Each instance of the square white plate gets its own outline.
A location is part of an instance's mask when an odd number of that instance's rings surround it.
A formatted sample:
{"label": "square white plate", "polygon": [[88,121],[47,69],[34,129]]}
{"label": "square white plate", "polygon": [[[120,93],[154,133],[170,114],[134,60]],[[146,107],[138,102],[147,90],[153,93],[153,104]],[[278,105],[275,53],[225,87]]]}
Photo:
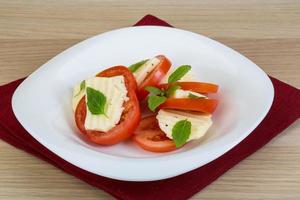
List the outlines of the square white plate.
{"label": "square white plate", "polygon": [[[237,52],[209,38],[190,32],[174,28],[151,26],[144,26],[119,29],[90,38],[66,50],[49,61],[29,76],[16,90],[12,99],[13,110],[17,118],[27,131],[42,144],[57,155],[71,163],[81,168],[96,174],[120,180],[137,181],[146,181],[163,179],[175,176],[197,168],[217,158],[229,150],[241,141],[260,123],[267,113],[272,103],[274,94],[273,86],[267,75],[255,64]],[[162,154],[147,152],[138,147],[130,141],[107,147],[93,145],[82,139],[75,126],[71,104],[72,89],[74,84],[108,67],[116,65],[129,65],[143,59],[152,57],[159,54],[164,54],[170,59],[175,67],[184,64],[192,65],[192,72],[200,81],[216,83],[220,86],[219,93],[215,96],[220,102],[213,118],[214,124],[202,140],[189,143],[177,151]]]}

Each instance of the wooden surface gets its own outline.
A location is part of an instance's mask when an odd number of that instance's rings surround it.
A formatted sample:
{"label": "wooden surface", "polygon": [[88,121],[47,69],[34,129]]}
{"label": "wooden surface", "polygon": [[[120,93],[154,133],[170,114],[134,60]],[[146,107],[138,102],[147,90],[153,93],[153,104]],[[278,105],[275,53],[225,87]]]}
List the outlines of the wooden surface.
{"label": "wooden surface", "polygon": [[[300,88],[300,1],[236,1],[213,1],[183,0],[162,1],[154,0],[132,1],[128,0],[102,1],[90,0],[36,1],[32,0],[22,1],[6,1],[0,0],[0,84],[6,83],[29,74],[49,59],[66,48],[90,36],[113,29],[132,25],[145,14],[150,13],[167,20],[174,26],[203,34],[222,42],[234,48],[255,62],[269,74],[297,87]],[[244,199],[300,199],[300,125],[299,121],[292,125],[263,148],[239,164],[201,192],[195,195],[192,199],[231,199],[235,200]],[[88,200],[97,199],[113,199],[110,195],[92,187],[36,158],[14,148],[0,140],[0,200],[43,199],[83,199]]]}

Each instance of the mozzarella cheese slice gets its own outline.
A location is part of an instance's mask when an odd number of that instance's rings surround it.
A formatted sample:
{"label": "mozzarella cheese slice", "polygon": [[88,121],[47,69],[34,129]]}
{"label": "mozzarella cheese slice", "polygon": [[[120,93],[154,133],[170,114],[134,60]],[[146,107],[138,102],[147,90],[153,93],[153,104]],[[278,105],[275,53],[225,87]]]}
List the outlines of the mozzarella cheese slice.
{"label": "mozzarella cheese slice", "polygon": [[171,96],[171,98],[190,98],[189,95],[191,94],[201,98],[207,98],[206,96],[199,93],[198,93],[191,91],[187,90],[177,89]]}
{"label": "mozzarella cheese slice", "polygon": [[80,86],[81,84],[79,83],[77,84],[76,84],[73,90],[72,106],[73,111],[75,112],[77,106],[79,102],[85,94],[85,90],[84,89],[80,90]]}
{"label": "mozzarella cheese slice", "polygon": [[[96,115],[92,114],[87,107],[86,117],[84,125],[87,130],[93,130],[106,132],[117,125],[119,123],[123,110],[124,110],[123,103],[128,100],[127,94],[127,90],[125,84],[123,76],[115,76],[113,77],[93,77],[86,80],[86,87],[90,87],[103,93],[106,97],[106,101],[105,112],[106,116],[102,114]],[[87,96],[86,101],[87,103]],[[85,92],[86,94],[86,88]]]}
{"label": "mozzarella cheese slice", "polygon": [[186,120],[190,121],[192,125],[191,128],[191,133],[189,139],[186,141],[194,140],[198,139],[205,135],[205,134],[209,128],[212,124],[211,115],[207,114],[199,113],[194,113],[178,111],[175,110],[161,109],[158,113],[156,117],[158,121],[160,129],[165,133],[168,138],[173,139],[172,134],[172,129],[177,122],[181,120]]}
{"label": "mozzarella cheese slice", "polygon": [[[183,76],[180,80],[177,81],[181,82],[189,82],[196,81],[195,77],[189,72]],[[170,75],[175,71],[173,70],[174,71],[169,71],[167,74],[161,81],[162,85],[164,83],[168,83],[168,79]]]}
{"label": "mozzarella cheese slice", "polygon": [[154,69],[160,62],[161,61],[157,58],[155,57],[151,59],[150,59],[145,63],[136,71],[133,73],[136,79],[138,85],[139,85],[144,81],[148,74],[150,74]]}

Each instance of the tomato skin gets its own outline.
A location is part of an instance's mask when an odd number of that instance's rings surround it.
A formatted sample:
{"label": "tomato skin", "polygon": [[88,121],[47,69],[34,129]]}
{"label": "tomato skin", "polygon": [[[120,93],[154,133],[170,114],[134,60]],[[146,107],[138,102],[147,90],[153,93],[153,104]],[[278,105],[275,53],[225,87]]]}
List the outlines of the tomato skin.
{"label": "tomato skin", "polygon": [[188,90],[199,93],[216,93],[218,90],[218,85],[210,83],[198,82],[175,82],[177,83],[167,84],[169,83],[163,84],[158,85],[158,87],[162,89],[166,89],[170,87],[172,85],[178,85],[184,90]]}
{"label": "tomato skin", "polygon": [[198,99],[180,98],[169,98],[162,104],[160,106],[161,109],[165,108],[172,109],[183,110],[192,111],[196,111],[208,113],[213,113],[217,106],[218,102],[216,99],[206,99],[202,98]]}
{"label": "tomato skin", "polygon": [[166,137],[164,133],[160,130],[144,130],[142,131],[141,131],[133,137],[134,142],[138,144],[139,146],[145,150],[158,153],[169,152],[177,149],[176,148],[174,141]]}
{"label": "tomato skin", "polygon": [[129,71],[127,67],[121,66],[116,66],[105,70],[96,75],[99,77],[111,77],[113,76],[124,75],[125,85],[127,89],[127,97],[130,99],[123,104],[124,109],[120,121],[115,127],[106,132],[97,131],[91,130],[86,130],[84,126],[86,115],[86,107],[85,96],[81,99],[75,111],[75,118],[76,124],[81,133],[82,133],[92,142],[103,145],[110,145],[115,144],[128,138],[134,133],[134,131],[138,125],[141,117],[139,103],[135,93],[136,87],[136,82],[133,74]]}
{"label": "tomato skin", "polygon": [[171,66],[171,62],[166,57],[162,55],[155,56],[160,60],[160,62],[156,67],[146,78],[138,87],[138,96],[139,100],[143,100],[148,94],[148,90],[147,92],[144,88],[148,86],[157,86],[163,78],[168,72]]}

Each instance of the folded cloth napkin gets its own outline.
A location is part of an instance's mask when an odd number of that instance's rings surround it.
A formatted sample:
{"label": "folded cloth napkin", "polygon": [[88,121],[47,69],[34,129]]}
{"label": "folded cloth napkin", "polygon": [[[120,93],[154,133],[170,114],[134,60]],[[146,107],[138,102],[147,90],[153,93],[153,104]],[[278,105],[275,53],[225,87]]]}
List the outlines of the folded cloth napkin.
{"label": "folded cloth napkin", "polygon": [[[14,116],[11,105],[11,99],[14,92],[17,87],[24,79],[20,79],[0,87],[0,138],[8,143],[33,155],[88,183],[109,193],[118,199],[133,200],[142,200],[169,199],[176,200],[187,199],[215,180],[228,170],[263,146],[292,123],[300,117],[300,94],[299,90],[274,78],[270,77],[275,89],[275,95],[273,104],[268,114],[260,124],[251,134],[235,147],[217,159],[199,168],[179,176],[159,181],[145,182],[128,182],[115,180],[96,175],[81,169],[69,163],[56,155],[43,146],[30,135],[21,125]],[[147,15],[138,22],[135,26],[142,25],[151,25],[172,26],[167,23],[151,15]]]}

